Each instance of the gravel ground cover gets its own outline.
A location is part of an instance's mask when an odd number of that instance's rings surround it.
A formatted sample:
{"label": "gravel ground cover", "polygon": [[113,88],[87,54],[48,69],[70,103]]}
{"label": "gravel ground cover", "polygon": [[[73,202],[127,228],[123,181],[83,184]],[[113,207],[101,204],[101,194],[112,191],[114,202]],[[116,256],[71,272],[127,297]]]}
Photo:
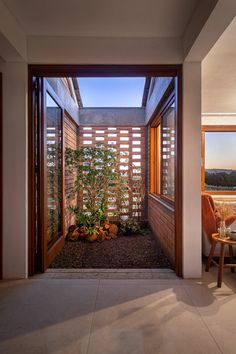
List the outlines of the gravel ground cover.
{"label": "gravel ground cover", "polygon": [[108,240],[100,243],[96,242],[91,243],[80,241],[70,242],[72,241],[66,241],[64,247],[49,268],[106,268],[108,269],[117,268],[172,268],[167,258],[162,250],[157,244],[157,243],[150,231],[144,235],[140,234],[127,236],[120,236],[113,240]]}

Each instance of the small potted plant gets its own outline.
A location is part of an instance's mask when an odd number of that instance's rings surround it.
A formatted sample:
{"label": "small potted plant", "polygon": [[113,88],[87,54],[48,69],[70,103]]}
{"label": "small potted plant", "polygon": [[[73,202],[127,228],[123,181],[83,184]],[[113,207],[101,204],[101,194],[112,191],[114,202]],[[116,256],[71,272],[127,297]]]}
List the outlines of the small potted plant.
{"label": "small potted plant", "polygon": [[217,212],[219,219],[220,217],[220,222],[219,229],[218,229],[220,237],[225,238],[227,237],[227,231],[226,220],[228,216],[232,214],[232,209],[228,204],[223,202],[222,204],[221,202],[217,208]]}

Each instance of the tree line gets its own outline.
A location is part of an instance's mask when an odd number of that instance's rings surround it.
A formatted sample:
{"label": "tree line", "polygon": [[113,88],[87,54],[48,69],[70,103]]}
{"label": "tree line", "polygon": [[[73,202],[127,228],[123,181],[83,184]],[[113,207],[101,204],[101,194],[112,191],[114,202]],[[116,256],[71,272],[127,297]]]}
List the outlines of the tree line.
{"label": "tree line", "polygon": [[205,174],[205,183],[208,185],[216,186],[231,187],[236,187],[236,170],[234,170],[229,173],[225,172],[210,173],[206,171]]}

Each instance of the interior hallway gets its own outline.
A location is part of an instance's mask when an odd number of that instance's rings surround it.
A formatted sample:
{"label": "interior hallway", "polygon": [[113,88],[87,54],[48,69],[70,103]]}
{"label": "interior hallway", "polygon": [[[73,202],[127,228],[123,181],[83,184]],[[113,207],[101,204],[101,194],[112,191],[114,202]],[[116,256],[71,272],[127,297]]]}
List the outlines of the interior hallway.
{"label": "interior hallway", "polygon": [[164,272],[152,270],[138,271],[132,270],[125,274],[125,270],[108,272],[103,271],[91,273],[87,270],[78,274],[74,271],[54,272],[50,271],[43,275],[26,280],[8,281],[0,283],[0,352],[6,354],[77,353],[110,353],[161,354],[209,353],[235,353],[235,342],[236,328],[235,323],[236,291],[236,276],[225,269],[224,282],[221,289],[216,287],[216,278],[215,269],[211,269],[210,273],[205,273],[202,280],[186,280],[177,278],[170,270]]}

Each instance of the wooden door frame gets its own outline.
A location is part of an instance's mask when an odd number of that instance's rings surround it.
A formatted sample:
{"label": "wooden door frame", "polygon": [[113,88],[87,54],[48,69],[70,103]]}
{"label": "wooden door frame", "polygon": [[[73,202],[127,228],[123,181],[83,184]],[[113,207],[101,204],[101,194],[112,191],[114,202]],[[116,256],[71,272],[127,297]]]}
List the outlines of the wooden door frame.
{"label": "wooden door frame", "polygon": [[[64,106],[59,97],[47,82],[41,77],[31,78],[31,89],[29,92],[29,107],[31,111],[29,118],[31,125],[29,128],[29,136],[31,136],[31,149],[29,149],[29,178],[28,185],[29,197],[32,201],[29,205],[28,211],[31,221],[29,218],[29,251],[28,255],[29,267],[29,276],[37,272],[44,272],[53,259],[53,250],[56,249],[61,250],[61,237],[57,240],[50,250],[47,250],[46,240],[42,237],[38,237],[36,234],[36,209],[41,210],[45,210],[46,206],[46,187],[45,183],[46,177],[45,148],[46,134],[45,136],[46,114],[45,101],[47,91],[61,109],[62,129],[62,191],[63,205],[62,210],[63,228],[62,234],[65,235],[64,210],[65,195],[64,190],[65,190],[64,157],[64,117],[65,111]],[[38,224],[37,228],[39,235],[45,235],[46,227],[45,215],[41,214],[40,215],[37,220]],[[38,179],[38,192],[37,207],[35,196],[36,196],[35,173],[37,167]],[[33,89],[36,83],[37,89],[37,97],[33,93]],[[35,159],[35,153],[34,152],[37,145],[37,159]],[[37,241],[37,245],[38,255],[35,254],[36,246]],[[34,137],[37,129],[38,138]],[[41,124],[39,121],[40,117],[42,120]],[[42,168],[38,167],[37,165],[41,166],[42,163]],[[32,110],[36,108],[35,112]],[[37,120],[35,117],[37,114]]]}
{"label": "wooden door frame", "polygon": [[0,71],[0,279],[2,279],[3,273],[2,275],[3,267],[3,225],[2,227],[3,221],[3,171],[3,155],[2,151],[3,143],[3,134],[2,130],[3,122],[3,101],[2,96],[3,92],[2,85],[2,74]]}
{"label": "wooden door frame", "polygon": [[182,254],[182,65],[28,65],[28,95],[29,99],[28,104],[28,124],[29,132],[28,139],[29,143],[28,160],[29,163],[28,168],[29,173],[28,178],[28,190],[29,202],[28,207],[29,213],[28,217],[29,221],[29,254],[28,263],[29,275],[35,274],[35,260],[33,255],[34,251],[34,195],[35,187],[33,182],[34,168],[35,164],[34,157],[34,152],[35,144],[34,133],[35,129],[33,115],[33,77],[125,77],[135,77],[139,76],[144,77],[175,77],[177,81],[176,89],[177,91],[177,110],[178,114],[177,127],[177,142],[176,140],[178,159],[178,163],[176,167],[176,191],[175,214],[175,233],[176,275],[182,276],[183,263]]}
{"label": "wooden door frame", "polygon": [[[47,239],[45,238],[43,239],[41,251],[42,253],[42,269],[44,272],[53,260],[55,252],[59,252],[64,244],[62,244],[63,238],[65,234],[65,214],[64,210],[65,202],[65,184],[64,161],[64,117],[65,111],[63,102],[61,100],[50,85],[49,85],[44,78],[42,81],[42,108],[41,106],[42,114],[42,122],[40,134],[42,143],[41,146],[40,156],[40,160],[43,164],[43,167],[40,172],[41,176],[40,188],[41,208],[39,209],[47,210],[47,169],[47,161],[45,149],[45,145],[47,140],[46,133],[47,118],[46,97],[47,93],[56,103],[61,110],[61,120],[62,134],[61,138],[62,160],[62,212],[62,234],[56,241],[48,251],[47,246]],[[40,222],[43,230],[43,234],[46,235],[47,231],[47,223],[48,217],[45,213],[44,218],[40,218]]]}

